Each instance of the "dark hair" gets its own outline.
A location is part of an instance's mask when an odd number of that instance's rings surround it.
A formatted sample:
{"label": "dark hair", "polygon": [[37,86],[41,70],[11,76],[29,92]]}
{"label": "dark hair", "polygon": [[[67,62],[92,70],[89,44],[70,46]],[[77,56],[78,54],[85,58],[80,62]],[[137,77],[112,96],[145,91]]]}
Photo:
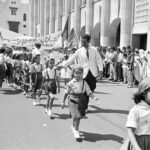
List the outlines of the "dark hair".
{"label": "dark hair", "polygon": [[1,48],[0,51],[0,53],[4,53],[5,52],[5,48]]}
{"label": "dark hair", "polygon": [[65,60],[66,60],[70,57],[67,55],[64,56]]}
{"label": "dark hair", "polygon": [[88,42],[90,42],[91,38],[92,37],[88,34],[86,34],[82,36],[82,39],[87,39]]}
{"label": "dark hair", "polygon": [[54,61],[55,63],[55,59],[53,58],[51,58],[45,62],[45,65],[47,69],[49,67],[49,63],[50,61]]}
{"label": "dark hair", "polygon": [[150,89],[146,89],[145,91],[141,93],[137,92],[132,96],[134,97],[132,97],[135,103],[137,104],[141,102],[142,100],[145,101],[145,96],[144,96],[148,91]]}
{"label": "dark hair", "polygon": [[37,49],[38,47],[38,49],[41,48],[41,44],[40,43],[36,43],[35,45]]}
{"label": "dark hair", "polygon": [[131,46],[129,45],[128,44],[127,49],[131,49]]}

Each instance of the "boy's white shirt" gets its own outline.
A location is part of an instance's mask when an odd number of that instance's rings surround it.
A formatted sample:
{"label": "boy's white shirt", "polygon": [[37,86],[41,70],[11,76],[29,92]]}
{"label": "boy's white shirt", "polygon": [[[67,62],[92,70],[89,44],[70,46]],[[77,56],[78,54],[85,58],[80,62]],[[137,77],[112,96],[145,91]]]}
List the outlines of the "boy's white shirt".
{"label": "boy's white shirt", "polygon": [[[47,79],[48,77],[47,76],[47,72],[48,74],[50,79],[54,79],[55,75],[57,78],[59,75],[58,71],[53,68],[52,69],[48,68],[47,68],[43,71],[42,75],[43,73],[43,77]],[[56,72],[56,76],[55,74]]]}
{"label": "boy's white shirt", "polygon": [[140,103],[136,105],[130,110],[127,121],[126,126],[128,128],[135,128],[135,134],[138,135],[150,135],[150,107],[146,102],[142,101]]}

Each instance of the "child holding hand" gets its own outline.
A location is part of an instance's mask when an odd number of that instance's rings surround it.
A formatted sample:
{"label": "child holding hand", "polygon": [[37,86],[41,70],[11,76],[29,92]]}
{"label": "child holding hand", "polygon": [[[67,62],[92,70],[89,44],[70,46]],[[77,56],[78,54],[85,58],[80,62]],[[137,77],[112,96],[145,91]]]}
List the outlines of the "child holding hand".
{"label": "child holding hand", "polygon": [[71,114],[72,120],[73,118],[73,124],[72,122],[71,128],[75,138],[78,139],[80,138],[79,129],[80,120],[84,115],[85,117],[86,102],[85,95],[85,91],[92,99],[97,100],[97,99],[92,92],[89,87],[87,83],[83,79],[83,67],[82,67],[78,65],[73,68],[73,79],[68,83],[67,88],[65,92],[64,98],[62,106],[62,108],[64,107],[66,98],[68,97],[69,103],[69,110]]}

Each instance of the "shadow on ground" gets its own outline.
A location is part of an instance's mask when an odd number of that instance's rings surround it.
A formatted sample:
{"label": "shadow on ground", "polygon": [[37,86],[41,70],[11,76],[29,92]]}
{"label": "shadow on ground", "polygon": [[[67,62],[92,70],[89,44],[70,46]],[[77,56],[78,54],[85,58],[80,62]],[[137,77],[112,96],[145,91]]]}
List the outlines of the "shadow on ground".
{"label": "shadow on ground", "polygon": [[21,90],[6,89],[0,89],[1,94],[12,95],[19,94],[23,91]]}
{"label": "shadow on ground", "polygon": [[110,140],[115,141],[122,144],[124,139],[122,137],[112,134],[105,134],[91,133],[82,131],[80,132],[84,135],[84,139],[82,140],[92,142],[102,141],[106,141]]}
{"label": "shadow on ground", "polygon": [[88,112],[89,113],[116,113],[123,114],[127,114],[130,112],[126,110],[117,110],[107,109],[103,109],[98,107],[94,105],[90,105],[90,107],[96,109]]}

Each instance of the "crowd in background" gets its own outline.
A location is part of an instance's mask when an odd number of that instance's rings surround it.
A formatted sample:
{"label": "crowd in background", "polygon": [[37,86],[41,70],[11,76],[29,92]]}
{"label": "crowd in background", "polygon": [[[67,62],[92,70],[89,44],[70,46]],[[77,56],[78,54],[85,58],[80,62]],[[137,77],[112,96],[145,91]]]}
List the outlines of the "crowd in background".
{"label": "crowd in background", "polygon": [[110,47],[100,47],[102,46],[98,47],[98,50],[103,60],[104,69],[103,70],[103,77],[113,81],[114,82],[120,81],[128,85],[126,86],[129,87],[133,87],[134,85],[138,85],[138,84],[143,78],[150,77],[150,51],[145,51],[141,49],[139,50],[140,49],[131,48],[131,46],[123,47],[122,49],[113,47],[109,48]]}

